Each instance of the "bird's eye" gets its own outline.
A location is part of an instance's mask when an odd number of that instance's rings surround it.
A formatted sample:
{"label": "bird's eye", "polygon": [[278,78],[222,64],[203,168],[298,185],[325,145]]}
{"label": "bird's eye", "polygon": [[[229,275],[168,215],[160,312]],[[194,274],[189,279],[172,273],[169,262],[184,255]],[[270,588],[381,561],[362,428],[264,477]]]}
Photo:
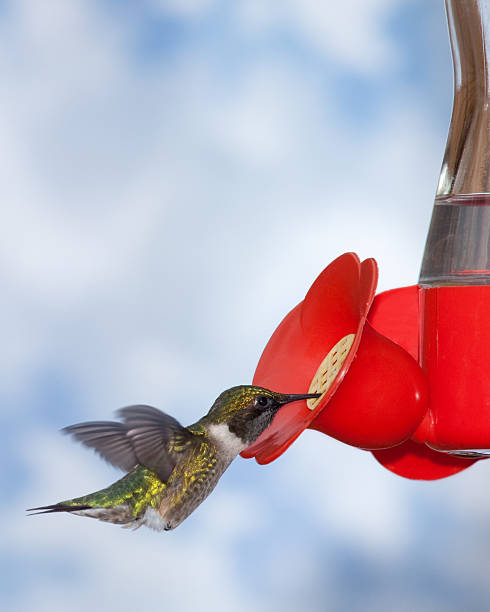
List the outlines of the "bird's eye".
{"label": "bird's eye", "polygon": [[270,399],[265,396],[259,396],[256,401],[259,406],[264,407],[268,406],[270,402]]}

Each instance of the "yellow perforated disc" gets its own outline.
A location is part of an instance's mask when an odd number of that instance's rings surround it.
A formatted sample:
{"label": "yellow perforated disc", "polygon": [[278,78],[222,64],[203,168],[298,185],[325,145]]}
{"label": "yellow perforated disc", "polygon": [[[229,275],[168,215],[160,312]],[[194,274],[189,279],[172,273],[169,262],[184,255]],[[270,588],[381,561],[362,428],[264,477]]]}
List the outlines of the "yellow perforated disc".
{"label": "yellow perforated disc", "polygon": [[321,393],[322,395],[318,398],[308,399],[307,404],[310,409],[313,410],[331,386],[345,361],[355,338],[355,334],[348,334],[338,341],[325,357],[321,363],[309,387],[308,393]]}

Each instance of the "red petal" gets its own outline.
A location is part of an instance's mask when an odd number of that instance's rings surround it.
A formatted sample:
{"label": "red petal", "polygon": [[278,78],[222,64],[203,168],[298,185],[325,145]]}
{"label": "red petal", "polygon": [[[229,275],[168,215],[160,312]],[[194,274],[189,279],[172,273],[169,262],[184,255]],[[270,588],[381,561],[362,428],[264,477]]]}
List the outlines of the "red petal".
{"label": "red petal", "polygon": [[460,458],[432,450],[428,446],[409,440],[404,443],[389,449],[373,451],[374,456],[380,464],[397,475],[410,479],[425,480],[435,480],[453,475],[471,466],[476,460]]}
{"label": "red petal", "polygon": [[376,296],[368,315],[368,321],[377,331],[387,337],[410,353],[415,360],[419,359],[419,285],[413,285],[382,292]]}
{"label": "red petal", "polygon": [[276,416],[271,426],[260,436],[256,442],[241,454],[245,457],[256,456],[258,463],[268,463],[280,455],[322,410],[338,387],[348,369],[357,349],[364,318],[373,298],[377,279],[377,269],[375,261],[371,259],[361,264],[356,254],[347,253],[334,260],[317,278],[308,292],[304,301],[291,311],[278,327],[264,350],[254,377],[253,384],[282,392],[299,393],[307,392],[314,376],[327,353],[346,335],[353,334],[357,336],[348,356],[328,392],[313,411],[309,410],[304,401],[284,406]]}

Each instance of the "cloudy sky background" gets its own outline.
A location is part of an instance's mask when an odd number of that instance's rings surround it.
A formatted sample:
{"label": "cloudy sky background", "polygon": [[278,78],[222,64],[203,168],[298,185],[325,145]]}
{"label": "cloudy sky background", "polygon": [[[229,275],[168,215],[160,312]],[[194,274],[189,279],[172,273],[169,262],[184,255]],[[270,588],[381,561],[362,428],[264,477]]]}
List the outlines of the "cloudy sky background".
{"label": "cloudy sky background", "polygon": [[160,535],[144,529],[134,532],[72,516],[24,517],[24,509],[93,491],[120,477],[117,471],[57,432],[65,424],[110,417],[115,408],[134,403],[156,404],[187,424],[205,413],[221,389],[250,381],[263,346],[279,321],[301,298],[322,268],[341,253],[353,249],[362,257],[375,256],[380,266],[380,290],[416,282],[449,121],[452,93],[452,72],[443,1],[361,0],[339,3],[310,0],[139,0],[0,1],[0,146],[2,221],[0,226],[1,344],[0,356],[2,536],[0,540],[0,605],[11,612],[104,609],[229,610],[396,611],[489,610],[490,468],[483,462],[456,477],[435,483],[408,482],[383,470],[368,454],[308,431],[278,460],[265,468],[241,459],[231,466],[213,495],[176,531]]}

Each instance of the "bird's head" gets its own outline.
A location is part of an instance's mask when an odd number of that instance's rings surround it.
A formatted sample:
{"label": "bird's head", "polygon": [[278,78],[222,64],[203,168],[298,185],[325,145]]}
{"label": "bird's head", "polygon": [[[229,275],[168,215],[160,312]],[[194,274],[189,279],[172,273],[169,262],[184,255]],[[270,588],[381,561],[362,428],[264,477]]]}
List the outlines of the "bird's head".
{"label": "bird's head", "polygon": [[282,394],[260,387],[248,385],[244,385],[231,388],[225,391],[216,399],[207,416],[208,420],[214,424],[226,424],[231,432],[241,439],[247,446],[254,442],[258,437],[271,423],[275,415],[281,407],[288,403],[300,400],[319,397],[319,394]]}

